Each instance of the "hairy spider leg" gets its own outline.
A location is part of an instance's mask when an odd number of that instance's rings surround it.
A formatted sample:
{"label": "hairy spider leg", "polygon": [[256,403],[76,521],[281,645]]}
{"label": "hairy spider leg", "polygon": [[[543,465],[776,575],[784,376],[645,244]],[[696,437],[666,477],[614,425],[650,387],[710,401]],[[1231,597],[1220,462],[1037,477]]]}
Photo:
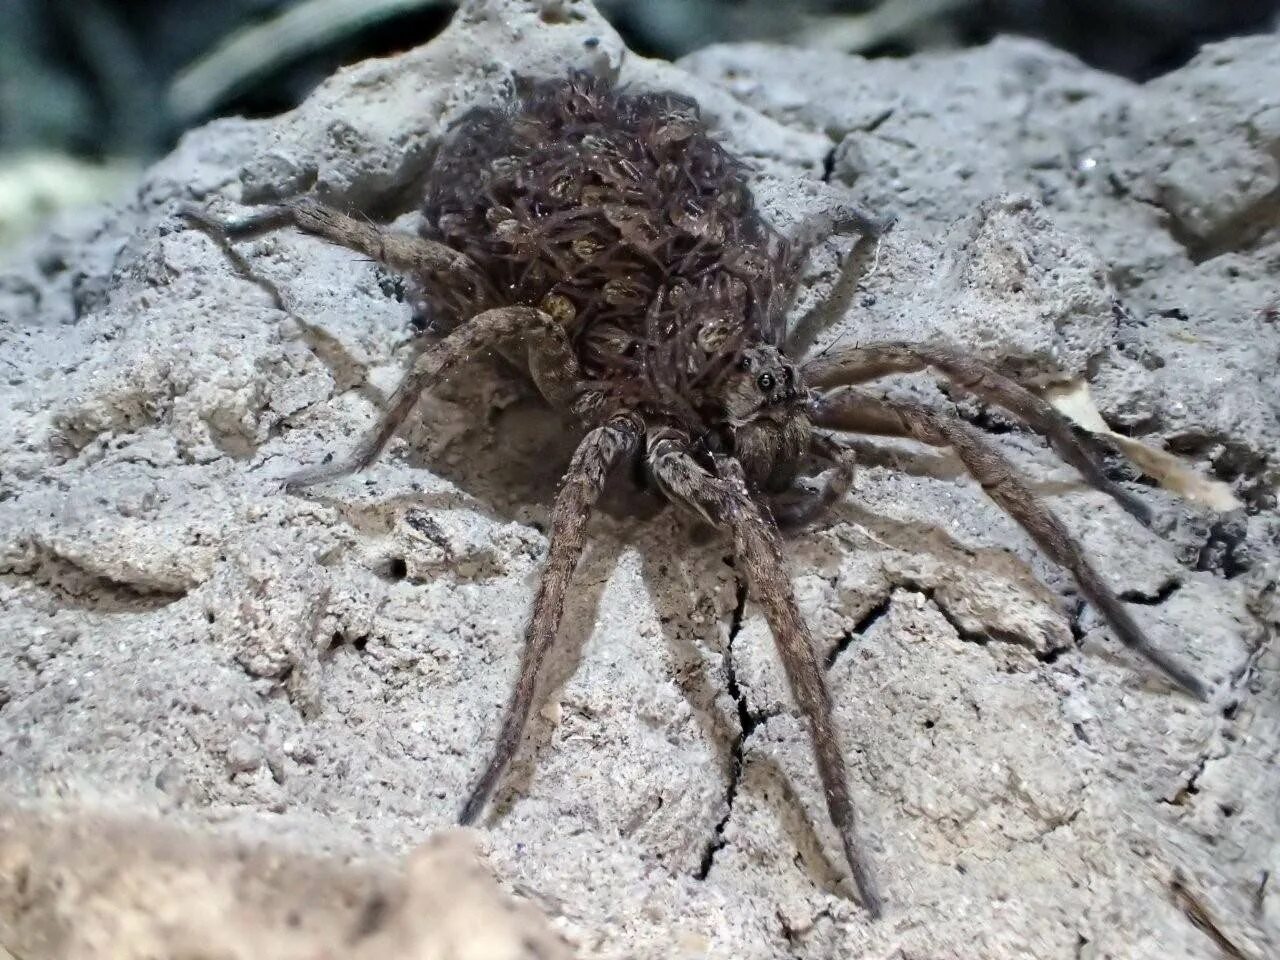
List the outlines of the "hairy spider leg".
{"label": "hairy spider leg", "polygon": [[794,699],[808,727],[829,814],[840,839],[863,905],[874,918],[882,915],[882,899],[857,839],[855,811],[849,793],[844,760],[832,715],[832,702],[808,628],[800,613],[783,562],[777,527],[760,510],[748,492],[740,464],[730,458],[719,458],[716,468],[726,476],[714,476],[697,463],[691,453],[687,437],[671,429],[651,431],[647,444],[647,466],[657,485],[673,501],[731,534],[737,559],[757,602],[764,608]]}
{"label": "hairy spider leg", "polygon": [[1000,406],[1027,426],[1045,436],[1060,457],[1073,466],[1091,486],[1113,498],[1122,508],[1145,526],[1151,523],[1150,509],[1142,500],[1110,479],[1100,463],[1102,444],[1095,436],[1076,426],[1046,401],[1020,384],[963,353],[935,345],[887,342],[842,348],[815,357],[801,368],[805,384],[818,389],[844,385],[865,383],[890,374],[911,373],[932,368],[963,389],[985,401]]}
{"label": "hairy spider leg", "polygon": [[496,308],[480,313],[422,352],[398,385],[377,424],[361,441],[349,456],[333,463],[316,466],[293,475],[286,480],[286,489],[293,490],[360,471],[372,463],[402,424],[428,386],[443,379],[456,363],[499,345],[526,344],[536,385],[553,407],[568,408],[578,398],[583,377],[577,360],[563,328],[546,313],[531,307],[516,306]]}
{"label": "hairy spider leg", "polygon": [[644,427],[637,415],[625,414],[616,416],[589,432],[578,446],[556,496],[552,512],[548,554],[527,632],[516,683],[508,702],[490,760],[467,797],[459,818],[463,825],[476,821],[517,749],[534,701],[541,667],[559,632],[569,582],[583,550],[585,525],[614,465],[636,452]]}
{"label": "hairy spider leg", "polygon": [[[193,204],[182,204],[177,212],[213,237],[235,260],[240,259],[229,247],[230,241],[292,226],[335,244],[361,253],[393,270],[422,282],[434,282],[449,295],[461,312],[477,312],[499,303],[491,286],[476,265],[468,256],[445,245],[351,217],[310,197],[301,197],[279,205],[260,208],[248,217],[229,221],[220,220]],[[283,300],[268,280],[264,283],[277,301]],[[264,284],[263,278],[254,278],[257,283]]]}
{"label": "hairy spider leg", "polygon": [[904,437],[934,446],[949,447],[990,498],[1013,518],[1050,559],[1070,571],[1085,597],[1100,611],[1123,643],[1150,662],[1187,693],[1203,701],[1209,699],[1205,685],[1186,668],[1150,642],[1119,599],[1100,577],[1062,522],[1038,500],[1012,463],[963,421],[908,401],[883,399],[849,386],[815,401],[811,414],[816,425],[832,429],[886,436]]}
{"label": "hairy spider leg", "polygon": [[486,294],[491,292],[475,264],[468,256],[443,244],[352,217],[311,197],[299,197],[278,206],[265,208],[242,220],[223,224],[222,228],[230,238],[238,238],[290,225],[340,246],[361,252],[396,271],[422,279],[433,277],[464,281],[472,286],[475,293]]}

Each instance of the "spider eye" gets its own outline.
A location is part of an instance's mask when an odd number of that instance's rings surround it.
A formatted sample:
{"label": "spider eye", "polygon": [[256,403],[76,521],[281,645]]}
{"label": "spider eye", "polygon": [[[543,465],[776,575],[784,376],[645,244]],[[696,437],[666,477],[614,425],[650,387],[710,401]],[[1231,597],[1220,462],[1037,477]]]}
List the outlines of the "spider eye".
{"label": "spider eye", "polygon": [[744,371],[751,371],[753,364],[751,358],[748,356],[743,356],[739,362],[738,367]]}
{"label": "spider eye", "polygon": [[757,384],[761,390],[766,391],[772,389],[776,381],[774,376],[770,373],[761,373],[757,380]]}

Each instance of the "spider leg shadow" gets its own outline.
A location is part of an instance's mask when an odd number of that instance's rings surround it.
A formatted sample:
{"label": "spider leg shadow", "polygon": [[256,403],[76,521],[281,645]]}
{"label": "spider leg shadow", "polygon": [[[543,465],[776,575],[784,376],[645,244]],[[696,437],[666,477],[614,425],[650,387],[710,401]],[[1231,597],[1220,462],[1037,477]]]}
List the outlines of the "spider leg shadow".
{"label": "spider leg shadow", "polygon": [[963,545],[937,523],[930,520],[910,521],[877,513],[859,504],[851,497],[831,510],[831,517],[838,522],[862,528],[876,544],[910,554],[925,553],[941,561],[973,566],[977,550]]}
{"label": "spider leg shadow", "polygon": [[[844,899],[851,898],[851,881],[828,854],[812,806],[803,799],[781,761],[743,736],[742,724],[724,704],[737,685],[731,651],[742,611],[721,614],[733,618],[728,639],[721,640],[705,625],[700,636],[689,599],[706,595],[716,565],[651,547],[642,552],[642,574],[659,617],[662,634],[674,660],[674,679],[693,709],[707,741],[715,746],[731,808],[707,850],[713,855],[723,825],[733,814],[734,799],[745,789],[752,790],[752,799],[770,808],[782,834],[796,852],[797,866],[819,890]],[[927,553],[960,570],[978,567],[1019,583],[1048,601],[1057,596],[1036,577],[1027,561],[1000,548],[969,548],[929,521],[912,522],[885,517],[857,504],[855,497],[833,510],[834,519],[862,529],[885,548],[912,554]],[[713,559],[724,556],[726,546],[710,528],[682,519],[673,537],[704,541],[695,548]],[[728,567],[724,576],[728,589],[742,589],[735,571]],[[924,453],[926,465],[948,465],[949,457]],[[716,677],[715,654],[723,657],[725,678]],[[757,726],[771,721],[771,717],[756,717]],[[737,690],[741,713],[743,693]]]}
{"label": "spider leg shadow", "polygon": [[860,283],[874,267],[877,250],[883,236],[864,234],[859,236],[838,268],[839,274],[835,283],[826,296],[807,313],[797,321],[786,337],[786,352],[793,357],[804,357],[820,334],[833,327],[850,312]]}
{"label": "spider leg shadow", "polygon": [[856,889],[846,873],[836,867],[826,853],[826,846],[815,829],[813,819],[808,812],[809,808],[796,790],[787,772],[776,758],[763,752],[757,752],[749,758],[744,757],[742,777],[747,780],[749,769],[754,769],[756,776],[770,787],[759,789],[760,796],[773,809],[783,833],[797,853],[797,859],[814,884],[826,894],[846,900],[851,898],[851,891]]}
{"label": "spider leg shadow", "polygon": [[[994,576],[1006,581],[1059,613],[1069,619],[1068,606],[1054,589],[1039,578],[1029,560],[1020,554],[1003,547],[968,546],[957,540],[938,523],[930,520],[910,521],[877,513],[849,498],[831,511],[832,520],[862,530],[862,536],[885,549],[899,552],[908,556],[925,554],[954,571],[957,578]],[[910,577],[890,575],[889,593],[898,588],[920,590],[922,585]],[[949,619],[952,615],[941,592],[931,598]],[[1000,639],[984,630],[977,635]]]}
{"label": "spider leg shadow", "polygon": [[[543,665],[538,693],[519,747],[512,757],[484,817],[484,822],[491,824],[505,817],[517,800],[529,792],[542,755],[551,745],[556,724],[541,714],[550,696],[565,686],[576,673],[582,661],[587,642],[595,628],[600,601],[626,543],[625,530],[603,538],[589,531],[587,545],[575,570],[557,640]],[[478,732],[482,737],[490,734],[492,723],[487,719]],[[485,750],[477,753],[477,762],[483,762],[489,749],[487,744]]]}
{"label": "spider leg shadow", "polygon": [[[729,795],[729,809],[704,853],[702,871],[710,867],[706,854],[714,855],[721,831],[733,812],[733,799],[743,784],[753,779],[766,781],[771,787],[757,792],[773,811],[782,831],[796,851],[803,870],[820,890],[843,899],[854,899],[851,880],[830,860],[812,819],[820,814],[821,806],[813,809],[802,800],[779,761],[764,751],[754,750],[746,743],[742,720],[721,705],[738,693],[737,714],[746,709],[735,679],[732,648],[745,603],[745,585],[729,562],[732,547],[714,529],[670,511],[677,519],[675,537],[694,541],[699,558],[691,561],[676,553],[650,549],[642,550],[642,576],[658,614],[661,631],[674,663],[673,678],[690,705],[707,741],[718,751],[723,787]],[[721,642],[706,635],[716,626],[704,627],[702,634],[692,620],[692,604],[685,599],[703,596],[718,563],[724,563],[726,588],[732,591],[729,608],[723,615],[729,619],[729,635]],[[725,679],[714,678],[708,653],[721,655]],[[769,717],[757,718],[758,725],[768,722]]]}
{"label": "spider leg shadow", "polygon": [[857,468],[879,467],[917,477],[949,481],[967,476],[959,459],[945,452],[934,452],[915,445],[849,435],[841,437],[841,443],[854,452]]}
{"label": "spider leg shadow", "polygon": [[[303,489],[295,495],[335,508],[354,529],[367,536],[384,537],[392,532],[402,516],[414,509],[465,510],[499,523],[520,522],[548,532],[551,507],[579,436],[566,428],[555,413],[529,395],[503,408],[502,416],[472,424],[452,439],[445,450],[430,451],[422,444],[415,444],[411,427],[407,465],[447,481],[450,485],[426,490],[406,489],[403,472],[385,486],[348,477]],[[616,496],[606,496],[597,506],[595,519],[589,524],[584,552],[573,573],[561,627],[543,668],[534,705],[526,730],[484,818],[490,823],[508,813],[514,800],[527,792],[535,774],[538,757],[553,739],[553,726],[539,715],[539,708],[575,674],[595,624],[601,597],[627,538],[624,526],[614,521],[613,530],[601,536],[601,514],[626,517],[631,512],[628,504],[618,505]],[[512,656],[511,675],[500,686],[512,686],[526,622],[513,623],[510,633]],[[486,716],[475,732],[485,745],[472,758],[480,765],[491,749],[492,717]],[[535,585],[542,576],[541,562],[530,571]],[[376,476],[377,461],[363,477],[370,482]],[[419,428],[429,436],[432,427],[429,417]],[[621,469],[612,487],[623,486]]]}
{"label": "spider leg shadow", "polygon": [[[895,442],[889,439],[846,434],[841,439],[842,444],[854,451],[858,467],[880,467],[899,473],[921,478],[945,481],[955,481],[969,476],[958,457],[946,451],[936,451],[911,442]],[[1080,478],[1055,480],[1028,481],[1028,487],[1043,497],[1056,496],[1072,492],[1090,490],[1089,485]]]}
{"label": "spider leg shadow", "polygon": [[[861,536],[887,549],[910,555],[928,554],[954,572],[958,587],[979,577],[997,577],[1063,617],[1074,638],[1037,652],[1036,659],[1050,659],[1055,653],[1081,647],[1081,638],[1078,626],[1079,604],[1086,602],[1074,581],[1065,570],[1066,581],[1056,582],[1040,578],[1031,561],[1028,548],[1014,549],[998,546],[969,546],[957,540],[942,527],[928,520],[920,521],[884,516],[858,503],[853,496],[830,512],[833,521],[862,530]],[[931,600],[962,635],[983,642],[991,640],[1025,644],[1026,640],[1016,635],[1005,635],[988,624],[963,632],[955,621],[944,590],[926,590]],[[1142,670],[1143,659],[1127,647],[1112,648],[1109,643],[1090,648],[1087,657],[1125,667],[1130,672]],[[910,576],[890,576],[890,587],[921,591],[922,585]],[[1153,672],[1147,681],[1172,687],[1175,683],[1160,673]]]}
{"label": "spider leg shadow", "polygon": [[321,325],[312,323],[295,314],[291,314],[301,334],[300,338],[309,350],[329,372],[335,383],[335,394],[353,389],[378,407],[386,406],[388,396],[369,381],[369,365],[354,356],[343,341]]}
{"label": "spider leg shadow", "polygon": [[[689,561],[679,556],[649,549],[642,551],[642,576],[658,614],[660,629],[673,661],[673,679],[689,703],[708,742],[716,745],[721,755],[721,766],[727,782],[733,775],[733,747],[740,735],[738,724],[731,722],[728,713],[716,706],[720,696],[728,693],[727,686],[710,675],[706,648],[728,657],[730,652],[708,638],[701,645],[691,622],[692,603],[680,601],[700,596],[706,589],[706,577],[700,584],[691,573]],[[709,553],[724,553],[724,546],[714,542],[711,535],[708,543],[694,548]],[[726,584],[731,589],[738,589],[738,582],[731,569]],[[677,537],[693,524],[682,519],[678,522]]]}
{"label": "spider leg shadow", "polygon": [[193,204],[184,204],[177,213],[209,238],[219,248],[238,276],[262,290],[268,295],[273,307],[292,320],[300,332],[300,339],[333,377],[337,393],[355,388],[377,405],[385,405],[386,397],[368,382],[369,366],[357,359],[341,340],[322,326],[311,322],[295,311],[284,293],[274,281],[257,270],[233,244],[227,225]]}

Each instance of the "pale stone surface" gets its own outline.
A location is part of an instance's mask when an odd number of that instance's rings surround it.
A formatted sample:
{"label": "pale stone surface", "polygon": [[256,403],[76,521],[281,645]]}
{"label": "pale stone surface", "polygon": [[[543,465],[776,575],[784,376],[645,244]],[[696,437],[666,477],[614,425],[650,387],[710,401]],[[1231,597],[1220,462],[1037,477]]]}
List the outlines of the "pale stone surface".
{"label": "pale stone surface", "polygon": [[[944,336],[1024,375],[1086,375],[1113,423],[1178,450],[1233,484],[1252,512],[1222,523],[1149,489],[1164,539],[1139,527],[1020,430],[994,438],[1048,497],[1146,627],[1218,688],[1212,705],[1188,701],[1126,656],[1062,574],[939,452],[860,443],[864,464],[849,502],[789,549],[798,595],[825,655],[866,837],[890,907],[876,925],[856,905],[768,633],[752,603],[742,609],[726,543],[623,488],[593,523],[543,706],[485,831],[488,856],[504,883],[533,891],[583,957],[1205,957],[1214,945],[1188,918],[1190,896],[1248,957],[1276,951],[1280,716],[1275,489],[1280,451],[1280,330],[1271,312],[1280,257],[1273,178],[1280,88],[1273,38],[1224,43],[1175,75],[1139,88],[1032,43],[1006,41],[958,54],[886,62],[757,46],[710,48],[675,66],[636,58],[586,3],[471,2],[430,47],[342,71],[294,113],[271,121],[221,121],[187,136],[122,209],[51,235],[0,277],[0,785],[30,800],[65,795],[325,850],[401,853],[450,822],[487,752],[512,676],[545,542],[546,509],[578,434],[496,365],[480,364],[422,403],[416,420],[373,469],[299,499],[279,493],[279,478],[345,447],[367,426],[414,350],[402,286],[360,257],[288,231],[239,245],[255,271],[277,283],[303,329],[171,212],[180,198],[230,211],[315,185],[336,200],[410,223],[415,187],[447,122],[521,76],[590,68],[695,95],[723,140],[757,166],[760,204],[789,235],[820,239],[850,203],[899,219],[878,247],[847,232],[818,242],[792,321],[800,345]],[[948,405],[927,377],[893,386]]]}
{"label": "pale stone surface", "polygon": [[0,808],[0,942],[24,960],[133,960],[217,958],[228,960],[326,960],[338,957],[362,960],[564,960],[572,954],[531,904],[512,902],[478,860],[473,839],[464,831],[446,831],[413,851],[402,865],[377,862],[355,865],[266,844],[229,844],[153,822],[124,820],[93,813]]}

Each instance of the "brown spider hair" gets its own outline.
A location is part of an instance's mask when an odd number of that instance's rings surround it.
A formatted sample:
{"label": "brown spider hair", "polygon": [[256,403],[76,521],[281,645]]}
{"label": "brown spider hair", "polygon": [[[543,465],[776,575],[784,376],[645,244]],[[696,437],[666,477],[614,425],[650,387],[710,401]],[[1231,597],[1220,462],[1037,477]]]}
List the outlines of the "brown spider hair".
{"label": "brown spider hair", "polygon": [[565,327],[591,378],[621,386],[631,403],[689,418],[742,348],[754,343],[782,344],[784,316],[799,259],[784,239],[760,216],[746,180],[746,167],[711,137],[693,100],[670,92],[628,93],[581,71],[565,79],[533,81],[503,106],[473,110],[460,120],[443,143],[425,185],[423,236],[466,254],[488,281],[481,304],[460,300],[456,286],[430,286],[422,295],[436,327],[450,330],[483,306],[524,305],[542,308]]}

